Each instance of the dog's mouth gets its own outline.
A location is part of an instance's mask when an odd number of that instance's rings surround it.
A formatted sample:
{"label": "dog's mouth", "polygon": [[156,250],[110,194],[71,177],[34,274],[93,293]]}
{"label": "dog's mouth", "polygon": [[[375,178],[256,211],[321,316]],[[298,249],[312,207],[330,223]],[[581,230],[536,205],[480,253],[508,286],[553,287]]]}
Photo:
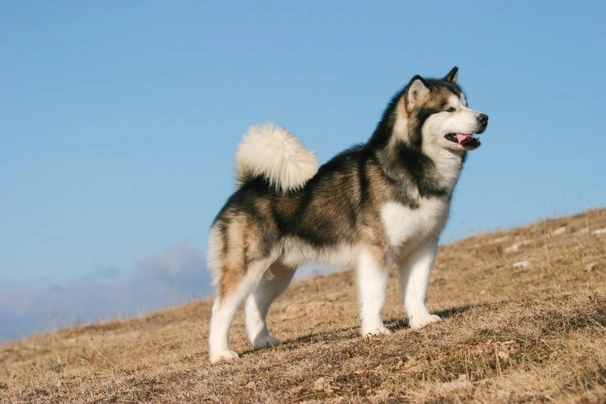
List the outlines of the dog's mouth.
{"label": "dog's mouth", "polygon": [[450,133],[446,135],[445,134],[445,138],[450,141],[458,144],[462,146],[466,150],[473,150],[480,147],[481,143],[478,138],[472,136],[472,134],[454,133]]}

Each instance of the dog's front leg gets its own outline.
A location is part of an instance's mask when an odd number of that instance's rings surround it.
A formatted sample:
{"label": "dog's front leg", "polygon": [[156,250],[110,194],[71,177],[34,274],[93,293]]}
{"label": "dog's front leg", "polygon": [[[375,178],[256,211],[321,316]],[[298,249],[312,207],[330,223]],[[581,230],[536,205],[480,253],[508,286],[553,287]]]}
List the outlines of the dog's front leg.
{"label": "dog's front leg", "polygon": [[437,248],[437,240],[432,240],[419,247],[399,265],[399,283],[400,289],[404,302],[404,308],[409,320],[409,324],[412,329],[417,329],[440,320],[439,316],[430,314],[426,307],[426,299],[430,275]]}
{"label": "dog's front leg", "polygon": [[391,333],[384,325],[382,320],[381,313],[385,300],[387,283],[389,272],[383,256],[380,252],[376,251],[369,247],[363,247],[358,257],[357,268],[357,285],[358,291],[359,311],[361,322],[361,327],[360,332],[362,336],[384,334],[389,334]]}

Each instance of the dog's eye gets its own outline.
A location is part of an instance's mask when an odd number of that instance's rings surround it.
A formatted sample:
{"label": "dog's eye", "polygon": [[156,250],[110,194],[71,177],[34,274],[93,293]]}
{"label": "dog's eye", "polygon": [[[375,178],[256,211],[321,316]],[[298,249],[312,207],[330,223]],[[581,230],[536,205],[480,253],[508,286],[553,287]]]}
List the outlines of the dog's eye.
{"label": "dog's eye", "polygon": [[452,107],[449,108],[444,111],[451,113],[451,112],[455,112],[456,110],[456,108]]}

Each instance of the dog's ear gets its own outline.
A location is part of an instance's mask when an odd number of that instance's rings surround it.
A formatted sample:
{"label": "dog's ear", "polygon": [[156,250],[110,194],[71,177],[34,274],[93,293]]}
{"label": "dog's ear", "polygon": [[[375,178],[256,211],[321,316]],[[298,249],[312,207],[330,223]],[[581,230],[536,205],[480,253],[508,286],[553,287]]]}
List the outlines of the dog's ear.
{"label": "dog's ear", "polygon": [[419,101],[425,98],[425,97],[430,91],[422,77],[416,74],[411,80],[406,89],[406,98],[408,102],[414,103]]}
{"label": "dog's ear", "polygon": [[458,78],[458,67],[456,66],[451,69],[451,70],[444,78],[444,80],[454,83],[456,83]]}

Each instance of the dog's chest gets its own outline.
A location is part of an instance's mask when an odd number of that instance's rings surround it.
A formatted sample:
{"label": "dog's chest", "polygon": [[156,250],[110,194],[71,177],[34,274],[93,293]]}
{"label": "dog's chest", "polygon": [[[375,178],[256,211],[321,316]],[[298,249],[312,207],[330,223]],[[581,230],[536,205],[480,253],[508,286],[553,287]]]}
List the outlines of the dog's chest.
{"label": "dog's chest", "polygon": [[447,197],[441,198],[422,199],[417,209],[412,209],[398,202],[388,202],[384,204],[381,210],[381,217],[387,239],[392,247],[400,247],[406,244],[420,242],[429,238],[437,238],[444,227],[449,213],[449,202]]}

